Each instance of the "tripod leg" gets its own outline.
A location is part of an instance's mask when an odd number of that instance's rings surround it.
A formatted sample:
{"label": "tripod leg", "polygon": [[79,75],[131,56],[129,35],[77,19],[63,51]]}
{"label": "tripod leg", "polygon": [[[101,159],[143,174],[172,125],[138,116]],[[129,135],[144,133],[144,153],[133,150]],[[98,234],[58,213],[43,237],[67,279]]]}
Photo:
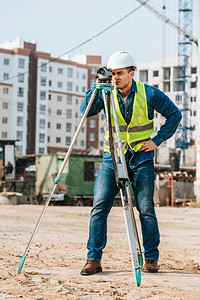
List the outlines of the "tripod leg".
{"label": "tripod leg", "polygon": [[97,93],[98,93],[98,89],[95,89],[92,95],[84,113],[82,117],[79,125],[76,132],[74,137],[70,145],[63,162],[61,166],[57,176],[55,180],[54,181],[54,185],[49,195],[38,221],[32,234],[28,244],[25,251],[23,255],[18,255],[18,256],[20,259],[20,263],[18,269],[18,273],[21,273],[22,268],[29,250],[33,240],[36,234],[43,217],[49,204],[54,193],[58,183],[61,175],[68,160],[71,154],[72,150],[80,132],[86,118],[88,114],[90,108],[95,98]]}
{"label": "tripod leg", "polygon": [[[115,152],[115,156],[117,168],[117,177],[121,183],[120,193],[124,212],[126,226],[129,244],[131,254],[131,258],[133,267],[133,271],[136,284],[140,287],[141,281],[141,277],[142,257],[140,244],[137,230],[136,223],[134,215],[133,208],[129,186],[126,185],[129,181],[125,158],[123,150],[119,127],[113,98],[111,93],[107,93],[108,102],[105,95],[103,91],[103,96],[105,108],[106,112],[109,111],[108,105],[110,105],[110,100],[111,102],[113,115],[117,140],[118,151],[119,151],[120,162],[119,163],[118,154],[116,158],[116,150]],[[138,246],[139,252],[138,254],[137,246]],[[116,146],[115,144],[114,142],[114,146]],[[111,126],[111,124],[108,125]],[[107,119],[108,121],[108,116]]]}

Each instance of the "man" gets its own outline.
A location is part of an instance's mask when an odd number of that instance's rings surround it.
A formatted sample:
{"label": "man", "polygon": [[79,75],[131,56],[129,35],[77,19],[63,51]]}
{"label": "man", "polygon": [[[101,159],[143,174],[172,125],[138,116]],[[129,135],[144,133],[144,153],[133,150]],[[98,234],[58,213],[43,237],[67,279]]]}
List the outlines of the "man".
{"label": "man", "polygon": [[6,177],[7,174],[11,174],[13,171],[13,166],[10,161],[8,161],[6,166],[3,166],[3,170],[2,179],[4,181]]}
{"label": "man", "polygon": [[[154,185],[154,167],[153,162],[154,150],[164,141],[170,138],[174,133],[181,119],[181,114],[179,110],[175,105],[165,94],[155,87],[134,81],[135,62],[129,53],[125,51],[117,51],[110,56],[107,65],[108,68],[112,69],[112,81],[117,93],[117,97],[115,101],[119,125],[123,128],[120,132],[122,140],[129,176],[133,189],[141,223],[144,249],[145,263],[143,267],[143,271],[153,273],[158,271],[158,266],[157,262],[159,257],[158,247],[160,242],[158,225],[153,203]],[[113,203],[113,200],[119,190],[116,184],[112,161],[108,143],[108,135],[105,133],[105,139],[103,159],[103,163],[95,182],[93,207],[91,212],[89,234],[89,238],[87,244],[88,251],[86,264],[81,271],[81,275],[90,275],[102,271],[101,263],[102,251],[106,245],[107,237],[107,218]],[[167,119],[164,124],[152,139],[150,138],[153,132],[153,117],[154,109]],[[98,114],[104,107],[101,90],[93,102],[87,117]],[[95,84],[86,92],[86,96],[81,105],[80,109],[82,114],[84,112],[95,86]]]}

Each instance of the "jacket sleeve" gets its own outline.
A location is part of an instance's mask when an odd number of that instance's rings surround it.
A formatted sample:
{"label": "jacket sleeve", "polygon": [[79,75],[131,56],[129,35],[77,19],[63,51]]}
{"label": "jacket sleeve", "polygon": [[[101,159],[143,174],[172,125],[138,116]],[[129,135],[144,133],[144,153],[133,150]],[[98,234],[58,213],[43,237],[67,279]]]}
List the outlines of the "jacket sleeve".
{"label": "jacket sleeve", "polygon": [[157,88],[153,88],[151,94],[150,92],[151,102],[152,108],[156,110],[159,113],[166,119],[164,123],[160,128],[160,129],[157,133],[152,139],[154,143],[158,146],[164,141],[168,139],[173,136],[182,118],[181,112],[178,108],[168,96]]}
{"label": "jacket sleeve", "polygon": [[[88,113],[87,117],[90,117],[96,115],[103,109],[104,109],[104,105],[103,100],[102,91],[99,91],[94,100]],[[81,115],[83,115],[90,99],[91,99],[92,94],[95,89],[96,85],[94,83],[91,88],[87,90],[86,95],[80,106],[80,111]]]}

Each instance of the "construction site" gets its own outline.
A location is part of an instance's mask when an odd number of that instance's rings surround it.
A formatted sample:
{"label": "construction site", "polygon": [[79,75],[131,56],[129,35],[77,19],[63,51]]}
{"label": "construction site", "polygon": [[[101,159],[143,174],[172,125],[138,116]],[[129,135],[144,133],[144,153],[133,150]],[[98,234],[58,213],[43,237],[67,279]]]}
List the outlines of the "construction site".
{"label": "construction site", "polygon": [[[80,271],[85,262],[86,257],[88,232],[91,210],[93,204],[95,182],[103,161],[104,131],[104,114],[87,118],[84,124],[79,108],[87,90],[95,79],[96,71],[102,65],[101,56],[86,56],[86,65],[76,61],[66,60],[62,57],[52,58],[49,53],[36,51],[36,42],[24,42],[22,46],[9,48],[0,47],[0,55],[21,55],[26,63],[27,57],[28,67],[23,73],[28,75],[27,86],[27,104],[15,103],[9,118],[2,108],[2,123],[0,145],[0,206],[1,234],[0,259],[1,263],[0,288],[0,299],[48,300],[53,299],[92,299],[119,300],[130,299],[141,300],[145,299],[160,300],[200,300],[199,276],[200,272],[200,244],[198,240],[200,233],[199,221],[200,205],[200,119],[200,47],[198,41],[200,37],[200,21],[198,38],[193,33],[193,21],[194,13],[192,0],[179,0],[177,5],[178,9],[178,21],[168,18],[166,11],[167,0],[162,1],[162,10],[157,9],[150,1],[136,0],[137,4],[147,10],[163,24],[163,42],[166,38],[165,31],[169,25],[178,34],[177,55],[174,60],[163,58],[158,62],[142,63],[138,65],[136,76],[140,82],[159,88],[176,104],[182,115],[182,119],[173,137],[154,150],[155,183],[154,188],[154,204],[160,232],[159,259],[158,264],[159,270],[156,274],[141,272],[142,282],[140,287],[135,270],[130,238],[127,234],[127,221],[123,214],[125,210],[121,189],[114,199],[113,206],[108,219],[108,240],[102,259],[103,272],[92,276],[81,276]],[[57,90],[53,85],[55,64],[61,77],[65,66],[70,78],[76,73],[80,80],[80,86],[68,82],[66,91]],[[10,78],[5,76],[0,83],[0,98],[3,102],[3,109],[10,107],[14,98],[9,98],[10,89],[14,91],[15,87]],[[130,188],[131,205],[138,231],[134,229],[133,235],[142,238],[142,231],[138,209],[133,190]],[[164,124],[163,117],[159,118],[155,112],[153,137]],[[23,120],[26,125],[22,130],[7,121],[16,114],[18,125]],[[6,95],[1,96],[1,87],[8,90]],[[26,87],[19,91],[26,99]],[[19,83],[23,74],[18,72],[16,79]],[[198,0],[198,16],[200,16],[200,0]],[[76,93],[70,89],[76,85]],[[63,87],[59,78],[58,87]],[[9,127],[8,134],[3,126]],[[42,72],[49,72],[46,78]],[[44,105],[44,98],[50,104]],[[58,134],[61,128],[64,134]],[[142,271],[141,261],[138,265]],[[43,85],[40,91],[39,84]],[[45,89],[47,81],[49,86]],[[14,129],[16,134],[11,133]],[[26,106],[27,112],[23,110]]]}

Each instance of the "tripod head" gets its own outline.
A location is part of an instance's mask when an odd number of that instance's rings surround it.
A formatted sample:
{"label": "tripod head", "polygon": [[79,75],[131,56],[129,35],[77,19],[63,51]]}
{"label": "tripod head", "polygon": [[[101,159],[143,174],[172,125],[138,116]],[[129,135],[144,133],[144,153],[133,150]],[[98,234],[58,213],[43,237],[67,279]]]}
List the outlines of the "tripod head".
{"label": "tripod head", "polygon": [[110,83],[111,85],[112,77],[112,71],[111,69],[107,69],[104,65],[104,67],[102,67],[98,69],[97,70],[97,75],[96,77],[98,81],[98,83]]}

